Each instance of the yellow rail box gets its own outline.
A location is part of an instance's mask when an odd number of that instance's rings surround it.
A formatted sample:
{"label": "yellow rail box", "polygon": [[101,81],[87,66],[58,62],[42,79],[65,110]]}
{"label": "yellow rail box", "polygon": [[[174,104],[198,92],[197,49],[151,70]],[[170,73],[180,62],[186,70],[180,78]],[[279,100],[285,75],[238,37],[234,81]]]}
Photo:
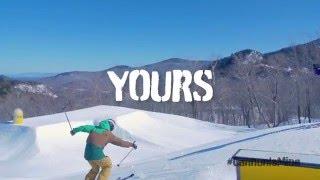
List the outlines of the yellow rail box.
{"label": "yellow rail box", "polygon": [[320,180],[320,155],[310,154],[300,154],[296,153],[276,152],[266,151],[239,149],[232,158],[234,164],[237,168],[237,180]]}

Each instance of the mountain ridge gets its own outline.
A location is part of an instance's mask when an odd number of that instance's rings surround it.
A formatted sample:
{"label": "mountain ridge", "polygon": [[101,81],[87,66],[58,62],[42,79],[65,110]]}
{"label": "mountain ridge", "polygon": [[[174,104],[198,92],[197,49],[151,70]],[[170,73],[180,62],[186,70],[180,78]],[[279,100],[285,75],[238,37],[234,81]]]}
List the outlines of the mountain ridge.
{"label": "mountain ridge", "polygon": [[[310,75],[313,69],[312,64],[316,64],[320,63],[320,49],[319,45],[320,39],[316,39],[307,43],[287,47],[268,53],[264,53],[251,49],[246,49],[233,53],[229,56],[224,57],[217,60],[210,61],[200,60],[190,60],[179,58],[169,58],[162,61],[141,66],[134,67],[123,65],[116,66],[99,71],[75,71],[62,73],[55,76],[43,78],[35,81],[48,87],[58,97],[54,99],[47,99],[50,104],[41,101],[29,94],[22,94],[32,99],[26,104],[20,103],[21,108],[26,109],[26,114],[28,117],[56,113],[65,110],[71,110],[98,105],[114,105],[180,115],[220,123],[235,124],[238,120],[240,125],[247,125],[249,121],[245,120],[249,117],[251,122],[255,117],[261,120],[261,116],[270,116],[265,112],[262,114],[253,108],[260,108],[261,111],[272,111],[272,104],[266,99],[261,96],[258,103],[254,103],[254,107],[248,101],[252,97],[244,88],[247,82],[246,78],[251,78],[255,84],[253,88],[256,93],[269,93],[264,90],[272,87],[267,84],[274,82],[273,78],[281,78],[276,81],[281,82],[281,88],[290,89],[290,84],[299,81],[302,85],[311,80],[315,84],[312,90],[312,96],[317,96],[317,79],[308,77],[302,72],[308,72]],[[207,69],[215,71],[215,92],[217,98],[209,102],[199,102],[187,103],[183,102],[175,103],[170,102],[162,103],[157,103],[150,100],[143,102],[136,102],[130,99],[128,84],[126,83],[124,87],[124,101],[120,102],[115,102],[113,85],[106,73],[108,71],[115,71],[120,77],[125,71],[134,69],[144,69],[150,72],[155,70],[159,72],[160,76],[160,94],[164,93],[164,85],[165,71],[180,69],[194,71],[200,69]],[[19,95],[13,93],[7,98],[0,99],[0,103],[8,107],[0,109],[0,116],[7,118],[8,110],[12,111],[17,105],[12,104],[12,101],[18,101]],[[275,119],[288,119],[290,114],[296,113],[285,109],[280,111],[281,117]],[[289,95],[281,94],[277,94],[278,98],[277,101],[281,101],[289,107],[284,97],[287,99]],[[318,116],[317,105],[318,98],[313,98],[314,104],[312,113]],[[137,82],[137,89],[138,94],[142,92],[142,87],[141,82]],[[242,112],[237,110],[232,116],[233,111],[238,108],[245,108]],[[191,85],[192,90],[199,90],[200,94],[204,92]],[[243,93],[237,95],[235,93],[234,88]],[[301,89],[301,96],[305,96],[305,90]],[[31,108],[33,105],[37,107],[42,106],[39,109]],[[228,118],[232,118],[234,122],[229,122]],[[220,113],[225,110],[228,115]],[[261,80],[266,81],[260,85]],[[296,76],[302,76],[297,80]],[[266,106],[262,110],[260,106]],[[307,77],[308,81],[302,79]],[[305,102],[300,100],[300,104]],[[287,115],[282,114],[286,111]]]}

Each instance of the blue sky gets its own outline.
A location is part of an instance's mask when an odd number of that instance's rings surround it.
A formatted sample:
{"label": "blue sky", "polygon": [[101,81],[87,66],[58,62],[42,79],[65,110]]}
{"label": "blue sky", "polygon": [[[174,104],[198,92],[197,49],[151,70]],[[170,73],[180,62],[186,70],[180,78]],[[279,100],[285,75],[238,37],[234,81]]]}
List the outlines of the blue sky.
{"label": "blue sky", "polygon": [[11,73],[36,72],[61,72],[77,70],[85,70],[90,71],[101,70],[116,65],[125,65],[136,66],[150,63],[173,57],[192,59],[211,59],[218,56],[226,56],[233,52],[247,48],[251,48],[263,52],[267,52],[296,43],[302,43],[320,36],[320,1],[316,0],[286,1],[273,0],[263,1],[238,1],[172,0],[150,0],[146,1],[132,0],[92,0],[88,1],[74,0],[67,1],[57,0],[53,1],[37,0],[20,1],[12,0],[2,0],[0,7],[0,74]]}

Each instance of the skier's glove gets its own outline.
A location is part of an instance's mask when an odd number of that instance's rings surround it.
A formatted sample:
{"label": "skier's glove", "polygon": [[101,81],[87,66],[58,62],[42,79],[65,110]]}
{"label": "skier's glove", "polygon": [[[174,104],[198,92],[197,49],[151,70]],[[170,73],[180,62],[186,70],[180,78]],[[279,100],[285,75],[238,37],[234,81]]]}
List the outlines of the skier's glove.
{"label": "skier's glove", "polygon": [[133,142],[132,146],[135,150],[136,149],[138,148],[136,144],[135,143],[137,142]]}
{"label": "skier's glove", "polygon": [[72,136],[75,135],[75,131],[73,130],[71,130],[70,133]]}

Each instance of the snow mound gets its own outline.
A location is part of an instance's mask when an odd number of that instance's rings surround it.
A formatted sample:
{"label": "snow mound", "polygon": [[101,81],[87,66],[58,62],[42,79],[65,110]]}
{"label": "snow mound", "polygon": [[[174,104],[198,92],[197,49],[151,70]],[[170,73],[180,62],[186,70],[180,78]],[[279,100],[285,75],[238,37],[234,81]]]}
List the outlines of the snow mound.
{"label": "snow mound", "polygon": [[31,157],[38,152],[38,151],[36,143],[36,134],[34,129],[28,127],[18,126],[10,124],[0,124],[0,155],[1,153],[0,159],[0,163],[5,162],[19,160]]}
{"label": "snow mound", "polygon": [[200,121],[193,125],[189,125],[194,123],[193,121],[186,118],[184,120],[182,123],[175,124],[172,119],[168,121],[164,119],[158,119],[151,116],[145,111],[135,111],[135,112],[120,116],[116,118],[116,122],[118,126],[125,130],[139,139],[143,139],[148,142],[152,142],[152,143],[170,150],[174,151],[214,141],[222,139],[233,136],[236,133],[233,131],[222,130],[218,128],[203,128],[199,127]]}

